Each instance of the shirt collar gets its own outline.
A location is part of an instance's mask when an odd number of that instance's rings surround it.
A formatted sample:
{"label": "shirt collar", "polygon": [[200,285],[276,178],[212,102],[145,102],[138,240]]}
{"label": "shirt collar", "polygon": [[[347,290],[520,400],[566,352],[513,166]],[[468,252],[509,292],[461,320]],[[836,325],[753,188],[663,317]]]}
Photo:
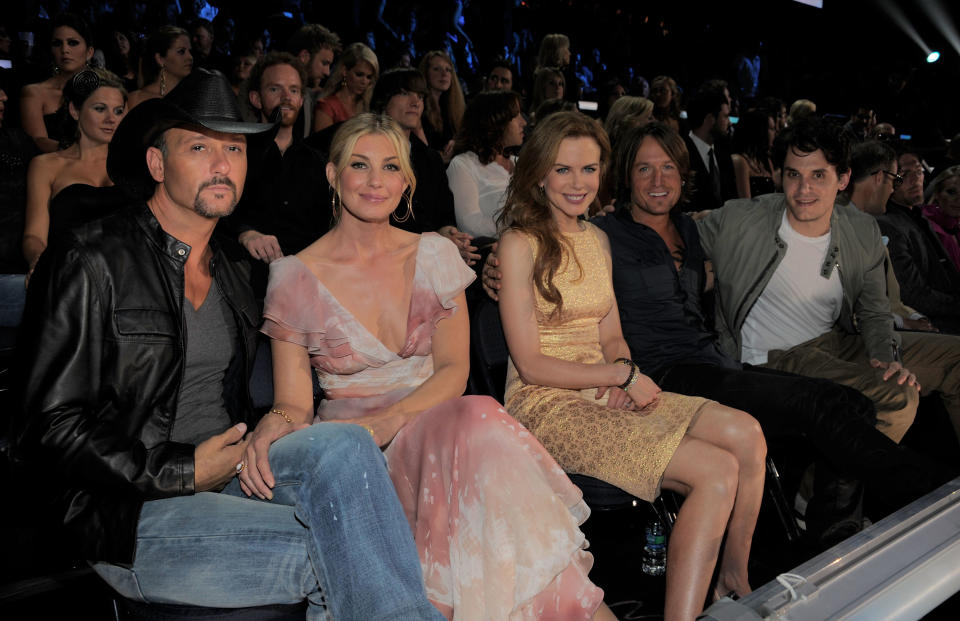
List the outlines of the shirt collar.
{"label": "shirt collar", "polygon": [[709,164],[708,155],[710,150],[714,148],[713,145],[710,145],[694,134],[693,131],[689,131],[689,136],[700,155],[707,168],[709,169]]}

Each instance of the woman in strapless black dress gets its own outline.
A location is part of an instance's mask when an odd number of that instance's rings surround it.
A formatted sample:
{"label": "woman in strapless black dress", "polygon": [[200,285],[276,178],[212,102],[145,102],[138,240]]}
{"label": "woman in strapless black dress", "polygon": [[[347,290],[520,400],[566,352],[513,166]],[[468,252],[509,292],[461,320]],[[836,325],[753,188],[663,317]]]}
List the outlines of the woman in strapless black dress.
{"label": "woman in strapless black dress", "polygon": [[776,132],[776,119],[765,112],[758,110],[750,110],[741,117],[734,135],[734,152],[732,156],[739,198],[749,198],[778,191],[780,171],[774,168],[769,154]]}
{"label": "woman in strapless black dress", "polygon": [[64,96],[68,103],[69,114],[77,124],[76,140],[71,146],[63,150],[38,156],[30,163],[27,178],[27,201],[23,243],[23,253],[29,268],[27,279],[47,245],[52,232],[65,230],[105,215],[121,200],[116,190],[108,190],[103,194],[100,189],[113,185],[106,172],[107,149],[116,128],[126,111],[126,93],[119,78],[106,70],[97,69],[78,72],[64,87]]}
{"label": "woman in strapless black dress", "polygon": [[90,28],[81,18],[65,12],[54,19],[50,45],[54,64],[52,76],[41,82],[24,86],[21,93],[21,117],[23,130],[33,138],[42,152],[53,152],[60,148],[65,138],[71,138],[75,124],[66,110],[63,98],[63,89],[76,73],[84,69],[94,53]]}

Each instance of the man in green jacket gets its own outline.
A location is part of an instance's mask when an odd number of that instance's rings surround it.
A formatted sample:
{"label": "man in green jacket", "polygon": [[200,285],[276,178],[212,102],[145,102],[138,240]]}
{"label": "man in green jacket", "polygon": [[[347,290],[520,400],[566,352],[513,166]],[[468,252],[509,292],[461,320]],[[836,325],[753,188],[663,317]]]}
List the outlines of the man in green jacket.
{"label": "man in green jacket", "polygon": [[701,242],[716,271],[717,327],[723,349],[743,362],[815,377],[826,378],[858,389],[876,403],[879,430],[899,442],[914,420],[920,391],[940,390],[953,420],[960,422],[960,339],[946,343],[943,336],[895,333],[886,291],[883,248],[875,219],[851,207],[836,204],[837,193],[849,182],[849,148],[838,126],[815,119],[791,127],[782,134],[774,155],[783,172],[783,194],[731,201],[699,222]]}

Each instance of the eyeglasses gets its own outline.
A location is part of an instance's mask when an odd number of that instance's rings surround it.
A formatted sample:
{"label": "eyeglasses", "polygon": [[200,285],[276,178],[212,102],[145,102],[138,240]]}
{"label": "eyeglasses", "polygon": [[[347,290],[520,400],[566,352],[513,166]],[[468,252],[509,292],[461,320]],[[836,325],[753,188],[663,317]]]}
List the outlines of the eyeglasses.
{"label": "eyeglasses", "polygon": [[876,174],[876,172],[881,172],[892,179],[893,188],[897,189],[902,186],[904,182],[904,178],[900,175],[886,170],[878,170],[871,174]]}

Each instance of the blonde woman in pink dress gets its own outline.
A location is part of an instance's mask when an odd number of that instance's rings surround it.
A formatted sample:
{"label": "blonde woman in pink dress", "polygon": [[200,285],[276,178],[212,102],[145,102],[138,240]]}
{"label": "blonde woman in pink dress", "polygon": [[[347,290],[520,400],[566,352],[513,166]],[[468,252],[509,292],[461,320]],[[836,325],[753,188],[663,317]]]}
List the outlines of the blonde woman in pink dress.
{"label": "blonde woman in pink dress", "polygon": [[[452,619],[613,619],[598,589],[586,578],[593,561],[578,526],[589,514],[580,494],[539,443],[495,401],[487,397],[461,397],[468,374],[469,329],[463,292],[474,276],[450,241],[431,232],[419,236],[390,226],[389,218],[402,199],[408,204],[416,184],[409,161],[408,142],[390,117],[362,114],[346,122],[334,138],[326,173],[334,192],[335,227],[304,251],[272,263],[263,331],[272,337],[276,423],[250,442],[245,462],[252,468],[248,491],[268,498],[274,482],[265,458],[272,430],[290,424],[342,422],[364,426],[384,450],[389,470],[417,543],[428,596],[441,612]],[[315,412],[310,373],[316,373],[326,396]]]}

